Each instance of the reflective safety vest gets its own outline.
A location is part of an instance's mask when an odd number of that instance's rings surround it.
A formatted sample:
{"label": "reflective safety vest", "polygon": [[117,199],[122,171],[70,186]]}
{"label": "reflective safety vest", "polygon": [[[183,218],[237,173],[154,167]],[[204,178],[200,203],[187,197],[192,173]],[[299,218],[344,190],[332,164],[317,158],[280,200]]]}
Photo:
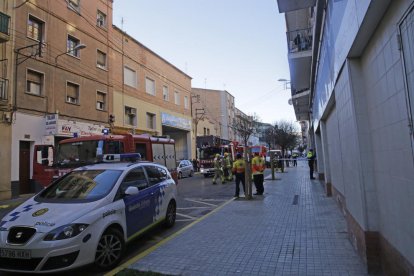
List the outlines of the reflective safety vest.
{"label": "reflective safety vest", "polygon": [[252,173],[253,175],[258,174],[263,174],[264,168],[264,162],[263,158],[259,157],[260,156],[255,156],[252,160]]}
{"label": "reflective safety vest", "polygon": [[215,158],[214,161],[213,165],[214,163],[214,168],[218,170],[221,169],[221,160],[217,158]]}
{"label": "reflective safety vest", "polygon": [[242,159],[237,159],[233,164],[233,172],[236,173],[244,173],[245,171],[246,164],[244,160]]}
{"label": "reflective safety vest", "polygon": [[309,151],[307,154],[307,158],[310,159],[314,158],[313,157],[313,153]]}
{"label": "reflective safety vest", "polygon": [[230,159],[227,155],[227,157],[224,157],[223,162],[223,167],[226,168],[230,169],[231,168],[231,164]]}

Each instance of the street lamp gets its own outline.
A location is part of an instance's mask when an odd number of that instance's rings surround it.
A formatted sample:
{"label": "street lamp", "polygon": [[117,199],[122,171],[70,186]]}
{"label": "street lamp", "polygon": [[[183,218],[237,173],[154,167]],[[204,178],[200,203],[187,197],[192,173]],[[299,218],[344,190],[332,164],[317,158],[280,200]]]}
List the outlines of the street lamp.
{"label": "street lamp", "polygon": [[284,78],[282,78],[278,79],[279,82],[283,82],[284,84],[284,88],[285,90],[288,89],[287,85],[290,84],[290,80],[288,80]]}
{"label": "street lamp", "polygon": [[77,45],[71,49],[56,56],[55,59],[55,65],[57,65],[57,61],[58,57],[59,57],[65,54],[86,48],[86,45],[84,44],[79,44]]}

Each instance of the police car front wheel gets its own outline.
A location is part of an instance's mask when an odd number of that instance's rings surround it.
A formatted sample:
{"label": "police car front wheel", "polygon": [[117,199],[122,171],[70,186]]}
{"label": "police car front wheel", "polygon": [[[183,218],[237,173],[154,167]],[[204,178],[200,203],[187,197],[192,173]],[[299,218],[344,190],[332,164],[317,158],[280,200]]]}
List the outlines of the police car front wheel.
{"label": "police car front wheel", "polygon": [[125,248],[125,244],[122,233],[115,229],[107,229],[103,234],[100,239],[96,250],[95,259],[95,265],[98,270],[107,270],[112,269],[117,266],[117,265],[121,260]]}

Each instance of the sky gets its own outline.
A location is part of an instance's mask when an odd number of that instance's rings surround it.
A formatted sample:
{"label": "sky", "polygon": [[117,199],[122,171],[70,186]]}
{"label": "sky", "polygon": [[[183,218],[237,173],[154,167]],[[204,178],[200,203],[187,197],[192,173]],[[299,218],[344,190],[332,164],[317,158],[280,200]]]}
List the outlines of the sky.
{"label": "sky", "polygon": [[276,0],[175,0],[114,0],[113,7],[113,24],[117,26],[192,78],[192,87],[225,90],[235,97],[235,106],[248,115],[256,114],[263,123],[272,123],[282,120],[296,122],[293,107],[287,103],[291,92],[286,89],[286,84],[278,79],[289,79],[289,71],[287,55],[286,28],[284,14],[279,14]]}

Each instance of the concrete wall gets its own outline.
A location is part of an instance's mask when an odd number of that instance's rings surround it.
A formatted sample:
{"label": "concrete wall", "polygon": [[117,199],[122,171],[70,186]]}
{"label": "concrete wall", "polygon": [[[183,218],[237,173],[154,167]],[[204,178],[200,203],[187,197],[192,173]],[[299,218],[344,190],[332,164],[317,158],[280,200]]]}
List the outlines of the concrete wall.
{"label": "concrete wall", "polygon": [[367,47],[361,59],[363,78],[366,83],[367,111],[372,149],[370,155],[373,161],[373,172],[378,196],[380,221],[379,229],[383,237],[396,248],[406,258],[413,264],[414,258],[414,222],[412,218],[414,211],[413,199],[414,191],[414,172],[413,155],[408,124],[409,125],[403,67],[401,53],[398,49],[398,23],[413,1],[393,1],[393,2]]}

